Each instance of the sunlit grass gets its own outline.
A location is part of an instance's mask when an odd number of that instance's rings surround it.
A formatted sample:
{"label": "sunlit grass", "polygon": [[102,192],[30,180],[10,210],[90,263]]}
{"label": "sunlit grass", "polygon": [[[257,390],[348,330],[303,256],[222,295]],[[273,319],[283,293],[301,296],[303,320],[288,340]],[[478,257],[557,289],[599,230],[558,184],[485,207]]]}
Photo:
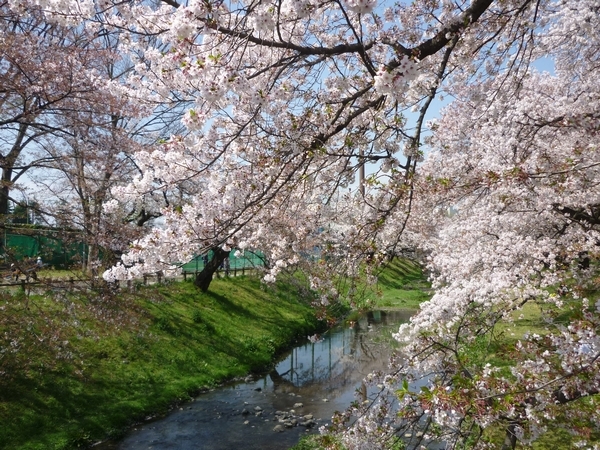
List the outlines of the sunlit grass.
{"label": "sunlit grass", "polygon": [[412,309],[418,309],[420,303],[427,300],[431,297],[430,286],[419,264],[410,260],[402,258],[395,258],[388,263],[378,275],[378,281],[377,286],[380,291],[380,296],[377,297],[376,304],[380,307],[390,307]]}

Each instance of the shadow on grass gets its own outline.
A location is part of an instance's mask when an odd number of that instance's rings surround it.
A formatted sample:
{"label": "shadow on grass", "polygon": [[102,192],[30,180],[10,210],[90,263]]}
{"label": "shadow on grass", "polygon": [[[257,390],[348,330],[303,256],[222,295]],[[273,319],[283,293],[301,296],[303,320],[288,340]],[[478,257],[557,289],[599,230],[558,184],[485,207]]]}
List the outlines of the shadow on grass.
{"label": "shadow on grass", "polygon": [[[56,376],[49,374],[44,377],[44,383],[24,377],[20,377],[12,381],[10,392],[3,392],[2,400],[20,409],[13,411],[14,422],[10,425],[18,431],[18,435],[3,436],[7,441],[7,446],[1,448],[17,448],[25,443],[18,441],[24,437],[36,436],[36,448],[54,448],[58,445],[73,448],[89,443],[91,437],[105,434],[112,424],[119,423],[124,426],[133,420],[141,419],[146,405],[132,398],[126,407],[113,408],[114,403],[106,404],[105,392],[113,392],[117,403],[119,398],[127,398],[126,385],[101,381],[87,381],[79,380],[75,377]],[[152,398],[158,393],[148,389],[146,398]],[[52,409],[52,414],[47,413]],[[94,408],[90,409],[91,404]]]}
{"label": "shadow on grass", "polygon": [[409,290],[416,289],[429,289],[430,285],[427,281],[422,269],[417,263],[408,260],[395,258],[385,266],[384,266],[378,277],[378,281],[381,286],[387,289]]}

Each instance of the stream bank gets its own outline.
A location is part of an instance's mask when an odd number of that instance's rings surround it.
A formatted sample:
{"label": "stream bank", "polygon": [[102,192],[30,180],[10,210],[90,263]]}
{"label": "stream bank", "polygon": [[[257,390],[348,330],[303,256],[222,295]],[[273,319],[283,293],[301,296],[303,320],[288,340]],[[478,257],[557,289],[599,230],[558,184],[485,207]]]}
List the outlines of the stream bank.
{"label": "stream bank", "polygon": [[322,335],[318,341],[303,343],[284,355],[271,372],[263,376],[230,383],[200,395],[163,418],[144,423],[129,431],[123,439],[117,442],[106,442],[96,447],[97,450],[139,450],[151,448],[155,450],[225,450],[236,448],[247,450],[283,450],[297,444],[301,436],[310,433],[318,433],[318,428],[327,425],[334,412],[345,409],[354,400],[357,390],[366,396],[370,394],[361,383],[363,378],[372,371],[385,368],[391,349],[390,343],[391,333],[396,332],[399,324],[407,321],[413,311],[403,310],[372,311],[348,325],[339,326]]}
{"label": "stream bank", "polygon": [[0,293],[0,349],[12,349],[0,355],[0,450],[35,450],[84,448],[110,436],[120,436],[125,429],[149,416],[166,414],[174,403],[189,399],[190,394],[271,366],[273,359],[285,349],[313,334],[319,325],[309,304],[294,284],[281,282],[266,286],[257,278],[214,279],[210,292],[202,295],[189,281],[141,287],[135,292],[121,292],[116,295],[104,292],[48,292],[27,296],[23,293]]}

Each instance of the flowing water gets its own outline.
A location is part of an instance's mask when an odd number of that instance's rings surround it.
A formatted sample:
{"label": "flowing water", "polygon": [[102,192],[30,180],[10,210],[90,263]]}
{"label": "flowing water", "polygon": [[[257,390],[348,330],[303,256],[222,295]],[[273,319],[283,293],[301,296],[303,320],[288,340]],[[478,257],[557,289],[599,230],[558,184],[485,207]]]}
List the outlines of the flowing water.
{"label": "flowing water", "polygon": [[351,323],[336,328],[324,334],[318,342],[305,344],[290,351],[276,366],[272,372],[262,377],[228,384],[201,395],[165,417],[144,423],[133,429],[119,442],[104,442],[95,448],[103,450],[168,450],[228,450],[233,449],[254,450],[271,450],[286,449],[296,444],[303,434],[318,433],[318,427],[328,424],[334,412],[345,410],[356,397],[357,392],[368,395],[361,380],[372,371],[385,368],[390,354],[390,334],[398,329],[399,324],[408,320],[412,312],[397,310],[372,312]]}

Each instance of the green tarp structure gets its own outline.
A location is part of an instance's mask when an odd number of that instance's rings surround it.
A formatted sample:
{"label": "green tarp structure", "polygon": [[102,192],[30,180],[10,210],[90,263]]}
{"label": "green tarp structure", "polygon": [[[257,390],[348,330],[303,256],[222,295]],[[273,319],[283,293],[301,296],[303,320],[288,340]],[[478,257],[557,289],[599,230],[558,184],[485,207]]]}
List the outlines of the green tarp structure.
{"label": "green tarp structure", "polygon": [[[57,269],[69,268],[76,264],[80,264],[87,254],[87,245],[77,240],[77,232],[67,232],[63,230],[13,227],[6,227],[2,232],[2,248],[0,248],[0,264],[9,264],[14,259],[20,261],[30,259],[34,260],[40,255],[45,266],[53,267]],[[264,266],[264,253],[257,251],[245,251],[236,257],[237,250],[231,250],[229,257],[229,270],[247,269]],[[212,251],[207,254],[198,256],[181,266],[183,271],[189,273],[198,273],[203,269],[205,264],[212,256]],[[62,238],[66,234],[72,236],[72,241],[66,241]]]}
{"label": "green tarp structure", "polygon": [[61,269],[70,267],[81,262],[83,257],[87,254],[87,246],[82,242],[66,242],[58,237],[59,232],[40,229],[28,229],[6,228],[2,235],[2,248],[0,248],[0,256],[2,263],[9,264],[14,259],[19,261],[41,257],[44,265]]}
{"label": "green tarp structure", "polygon": [[[231,250],[229,257],[229,270],[245,269],[264,266],[264,254],[258,251],[243,251],[239,257],[235,256],[237,250]],[[182,266],[182,271],[189,273],[197,273],[202,271],[206,262],[212,258],[212,251],[207,254],[198,256]]]}

